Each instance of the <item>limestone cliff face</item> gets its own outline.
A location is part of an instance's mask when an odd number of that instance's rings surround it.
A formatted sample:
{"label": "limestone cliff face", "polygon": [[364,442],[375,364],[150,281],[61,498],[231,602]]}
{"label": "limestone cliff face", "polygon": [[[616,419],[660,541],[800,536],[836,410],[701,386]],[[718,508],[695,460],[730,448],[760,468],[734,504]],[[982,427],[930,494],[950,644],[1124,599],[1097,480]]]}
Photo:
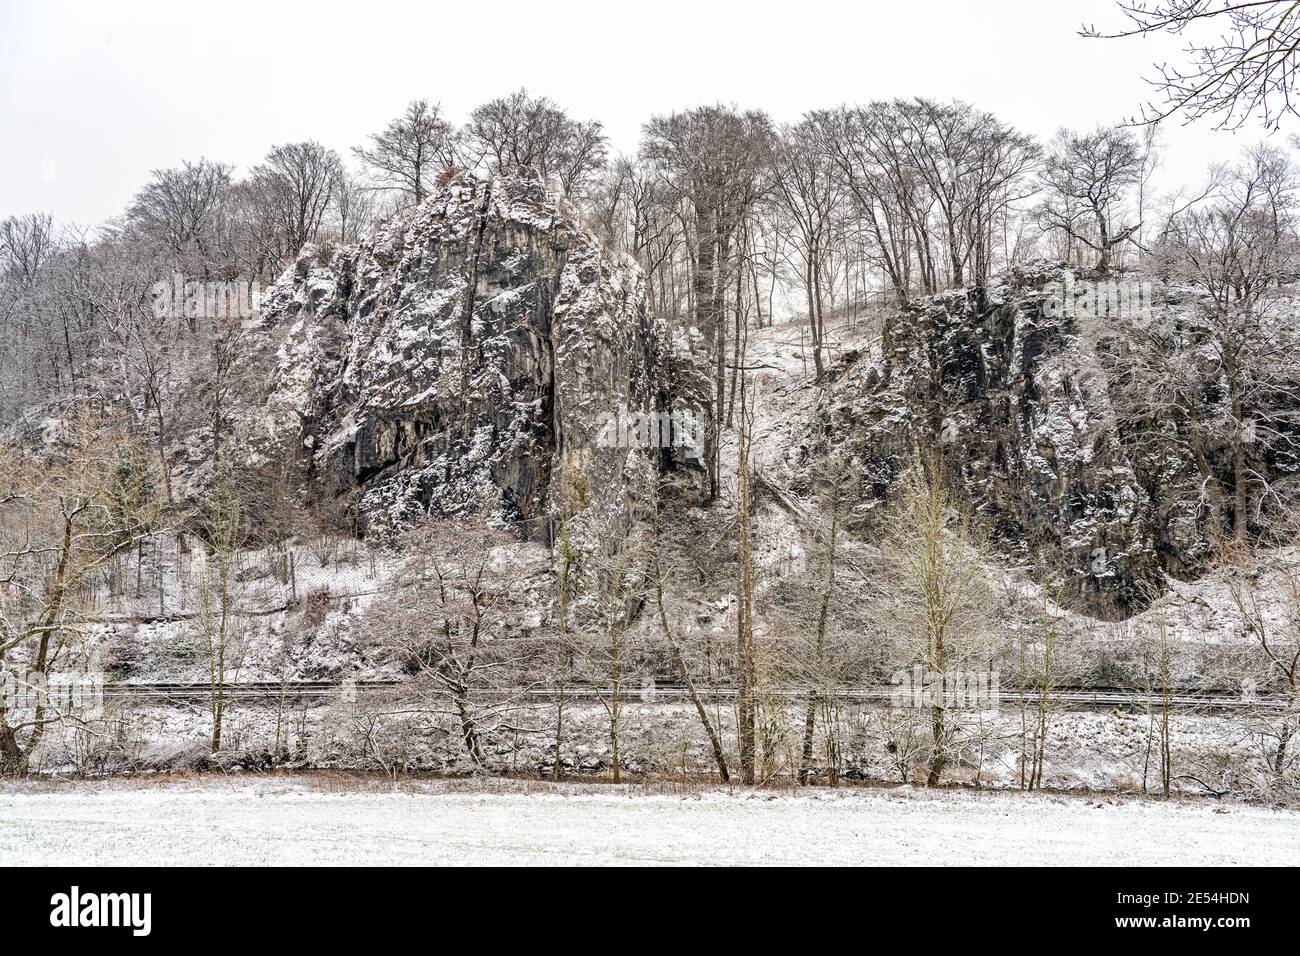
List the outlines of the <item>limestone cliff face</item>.
{"label": "limestone cliff face", "polygon": [[615,508],[624,492],[629,449],[604,447],[598,438],[602,423],[621,408],[649,409],[664,401],[667,360],[663,329],[647,313],[642,273],[627,257],[610,255],[553,202],[536,179],[463,177],[450,183],[404,218],[388,224],[361,245],[332,251],[308,248],[264,301],[263,333],[279,342],[260,423],[270,442],[305,449],[309,484],[327,495],[347,497],[370,528],[396,526],[420,513],[481,514],[507,523],[544,522],[551,502],[581,486]]}
{"label": "limestone cliff face", "polygon": [[915,302],[890,320],[880,358],[855,358],[837,370],[819,411],[822,443],[846,449],[861,478],[860,510],[869,512],[890,494],[895,478],[922,453],[940,453],[944,466],[994,540],[1039,564],[1039,572],[1064,583],[1065,599],[1100,612],[1125,612],[1141,604],[1148,585],[1157,583],[1164,571],[1185,572],[1203,560],[1209,548],[1195,502],[1173,495],[1169,460],[1154,461],[1127,433],[1115,408],[1105,354],[1107,329],[1045,307],[1049,288],[1064,277],[1061,269],[1044,265],[1010,273],[986,289],[958,290]]}

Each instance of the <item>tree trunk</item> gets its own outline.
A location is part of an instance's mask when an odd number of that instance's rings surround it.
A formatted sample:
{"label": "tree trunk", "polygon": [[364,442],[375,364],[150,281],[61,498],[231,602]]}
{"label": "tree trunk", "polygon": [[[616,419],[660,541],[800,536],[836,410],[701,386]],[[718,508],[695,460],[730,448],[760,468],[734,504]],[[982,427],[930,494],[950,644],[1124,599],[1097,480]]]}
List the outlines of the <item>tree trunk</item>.
{"label": "tree trunk", "polygon": [[927,774],[927,787],[933,787],[938,785],[946,765],[945,722],[944,709],[942,705],[932,705],[931,710],[932,734],[932,751]]}
{"label": "tree trunk", "polygon": [[815,720],[817,697],[815,691],[810,691],[807,700],[805,715],[803,741],[800,766],[797,779],[799,785],[806,786],[809,778],[814,746]]}
{"label": "tree trunk", "polygon": [[742,782],[751,786],[755,781],[755,730],[756,718],[754,698],[755,673],[751,611],[752,607],[752,559],[750,533],[750,498],[748,444],[750,425],[745,383],[741,381],[741,412],[738,433],[737,458],[738,579],[737,638],[737,726]]}
{"label": "tree trunk", "polygon": [[[696,252],[692,295],[695,312],[695,323],[708,347],[717,349],[717,325],[721,322],[715,311],[716,220],[713,208],[708,202],[697,202],[695,210]],[[719,492],[718,456],[719,440],[719,429],[722,412],[721,393],[719,388],[716,405],[712,410],[711,433],[712,443],[707,462],[709,475],[710,499],[716,498]],[[719,354],[718,363],[724,361]]]}
{"label": "tree trunk", "polygon": [[457,685],[454,690],[454,698],[461,729],[462,739],[468,754],[477,771],[482,770],[484,766],[484,759],[481,749],[479,736],[476,723],[469,709],[467,689],[462,685]]}
{"label": "tree trunk", "polygon": [[1098,226],[1099,244],[1099,254],[1096,266],[1097,271],[1104,274],[1109,272],[1111,261],[1111,241],[1106,217],[1102,209],[1096,208],[1094,212]]}
{"label": "tree trunk", "polygon": [[1246,425],[1239,370],[1235,354],[1230,352],[1226,370],[1228,379],[1233,420],[1233,488],[1234,502],[1233,539],[1240,542],[1245,540],[1248,523],[1248,482],[1246,462],[1246,440],[1244,432]]}
{"label": "tree trunk", "polygon": [[26,767],[26,760],[17,740],[16,733],[9,725],[4,716],[0,714],[0,776],[9,775],[19,776],[25,773]]}

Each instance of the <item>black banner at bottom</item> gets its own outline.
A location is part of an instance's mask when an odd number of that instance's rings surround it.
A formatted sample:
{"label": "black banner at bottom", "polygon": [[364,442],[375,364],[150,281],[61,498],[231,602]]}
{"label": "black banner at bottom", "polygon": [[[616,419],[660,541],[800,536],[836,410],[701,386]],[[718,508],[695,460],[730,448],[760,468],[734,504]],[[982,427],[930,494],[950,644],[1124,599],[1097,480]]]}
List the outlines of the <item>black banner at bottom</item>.
{"label": "black banner at bottom", "polygon": [[[712,923],[722,937],[747,931],[732,920],[768,926],[792,920],[806,929],[811,913],[826,914],[827,899],[861,901],[842,917],[870,932],[873,922],[880,930],[968,943],[1005,941],[1007,933],[1051,932],[1072,943],[1104,937],[1185,938],[1193,933],[1229,946],[1243,934],[1289,935],[1295,931],[1295,907],[1289,904],[1289,874],[1257,869],[994,869],[856,870],[793,875],[783,871],[706,877],[677,872],[659,888],[572,872],[558,879],[512,876],[495,885],[489,873],[465,883],[467,897],[452,889],[459,881],[413,869],[32,869],[0,872],[0,894],[6,902],[6,928],[19,936],[75,936],[95,945],[103,938],[126,944],[192,943],[202,939],[202,927],[237,926],[239,937],[300,943],[337,942],[341,921],[356,920],[355,931],[426,916],[436,925],[444,920],[436,911],[448,906],[465,916],[476,910],[498,936],[503,927],[491,911],[509,912],[509,927],[571,924],[578,913],[604,913],[613,939],[665,917],[697,927]],[[720,905],[728,918],[717,920]]]}

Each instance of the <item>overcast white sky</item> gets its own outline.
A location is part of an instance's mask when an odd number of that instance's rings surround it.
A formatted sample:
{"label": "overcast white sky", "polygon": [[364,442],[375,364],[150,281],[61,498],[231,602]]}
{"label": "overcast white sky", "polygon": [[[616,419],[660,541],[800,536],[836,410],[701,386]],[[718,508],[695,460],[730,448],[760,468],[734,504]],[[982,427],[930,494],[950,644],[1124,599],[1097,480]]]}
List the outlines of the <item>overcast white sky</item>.
{"label": "overcast white sky", "polygon": [[[1081,22],[1120,25],[1113,0],[871,2],[658,0],[633,4],[579,0],[442,4],[370,0],[301,2],[232,0],[211,3],[0,0],[0,215],[47,210],[62,219],[91,224],[120,212],[151,170],[204,156],[248,168],[275,144],[314,137],[345,155],[417,96],[436,100],[458,122],[473,105],[521,86],[551,96],[577,117],[603,120],[617,150],[635,151],[641,125],[650,114],[721,100],[765,109],[780,121],[795,120],[804,110],[843,102],[916,95],[966,99],[1043,138],[1062,125],[1081,127],[1131,116],[1145,95],[1152,62],[1178,54],[1172,37],[1097,42],[1076,35]],[[1256,128],[1237,134],[1173,126],[1167,131],[1164,183],[1195,182],[1210,161],[1230,158],[1261,135]]]}

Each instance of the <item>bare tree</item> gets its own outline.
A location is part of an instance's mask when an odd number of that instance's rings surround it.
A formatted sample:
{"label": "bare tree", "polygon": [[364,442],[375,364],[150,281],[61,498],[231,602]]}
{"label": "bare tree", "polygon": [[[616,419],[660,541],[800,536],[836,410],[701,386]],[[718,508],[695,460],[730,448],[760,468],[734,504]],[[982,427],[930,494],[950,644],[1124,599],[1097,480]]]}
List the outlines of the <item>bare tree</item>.
{"label": "bare tree", "polygon": [[[817,608],[812,642],[806,668],[810,688],[805,710],[802,750],[797,778],[800,784],[808,784],[814,750],[816,721],[819,708],[825,713],[831,708],[831,689],[836,679],[829,646],[832,608],[836,598],[836,585],[841,533],[842,487],[846,477],[842,461],[835,459],[829,465],[829,491],[826,501],[829,525],[826,534],[826,560],[824,566],[825,579]],[[833,735],[833,729],[828,725],[827,730]]]}
{"label": "bare tree", "polygon": [[816,133],[818,145],[838,167],[842,183],[852,198],[857,231],[866,238],[865,248],[887,278],[898,299],[905,303],[916,285],[922,292],[934,291],[936,280],[928,229],[929,208],[922,196],[919,180],[902,151],[894,131],[897,125],[890,104],[876,103],[869,106],[819,111],[809,115],[810,127]]}
{"label": "bare tree", "polygon": [[48,214],[34,213],[22,216],[12,216],[0,221],[0,265],[9,278],[27,285],[33,284],[39,272],[56,251],[57,243],[53,218]]}
{"label": "bare tree", "polygon": [[1030,790],[1041,787],[1051,721],[1059,706],[1056,693],[1060,667],[1061,614],[1055,609],[1060,599],[1060,588],[1052,589],[1045,584],[1041,588],[1041,603],[1036,631],[1017,636],[1021,733],[1021,750],[1019,772],[1021,788]]}
{"label": "bare tree", "polygon": [[662,636],[668,645],[674,669],[684,687],[709,742],[713,759],[721,781],[729,784],[731,776],[719,728],[710,717],[687,662],[685,648],[671,619],[665,595],[665,588],[671,581],[670,563],[667,556],[668,546],[663,528],[660,494],[653,480],[648,489],[651,527],[650,558],[650,588],[653,592],[655,607]]}
{"label": "bare tree", "polygon": [[60,245],[53,219],[46,213],[0,219],[0,417],[7,419],[32,398],[39,387],[39,376],[33,365],[33,355],[48,349],[49,326],[43,319],[42,300],[49,266],[58,256]]}
{"label": "bare tree", "polygon": [[[8,445],[0,445],[0,676],[6,684],[27,686],[46,679],[58,662],[71,656],[71,645],[84,633],[88,594],[100,569],[152,531],[158,514],[147,456],[134,454],[128,436],[98,421],[73,422],[58,453],[41,459]],[[29,711],[12,710],[0,694],[0,773],[26,773],[48,727],[68,716],[39,693]]]}
{"label": "bare tree", "polygon": [[274,146],[262,163],[251,170],[250,184],[262,214],[272,225],[277,241],[277,271],[292,262],[305,244],[316,241],[326,220],[327,212],[337,199],[344,172],[339,156],[314,140]]}
{"label": "bare tree", "polygon": [[740,411],[736,447],[736,512],[737,534],[736,689],[737,731],[741,780],[748,785],[754,785],[756,764],[755,742],[757,663],[754,629],[754,595],[755,573],[753,546],[753,477],[750,457],[753,437],[753,412],[747,392],[745,379],[742,375],[740,393]]}
{"label": "bare tree", "polygon": [[566,706],[569,702],[569,688],[574,676],[576,650],[571,628],[570,600],[575,568],[582,554],[570,537],[567,520],[561,518],[558,524],[553,559],[555,565],[556,615],[555,660],[551,663],[555,696],[554,759],[552,777],[558,781],[563,777],[563,751]]}
{"label": "bare tree", "polygon": [[502,565],[509,560],[510,537],[468,521],[427,521],[408,530],[398,542],[404,554],[399,589],[369,610],[370,642],[381,658],[395,660],[411,677],[402,695],[411,708],[451,725],[457,746],[476,773],[487,769],[487,737],[513,725],[524,694],[523,665],[534,656],[533,642],[510,634],[519,627],[521,577]]}
{"label": "bare tree", "polygon": [[96,380],[91,387],[107,400],[116,400],[136,433],[152,438],[158,461],[158,476],[166,503],[173,503],[171,447],[183,418],[184,386],[189,370],[189,348],[194,342],[189,318],[176,310],[176,274],[164,280],[160,274],[165,266],[127,232],[107,235],[101,242],[88,246],[68,276],[71,286],[65,293],[78,299],[92,315],[99,354],[94,361]]}
{"label": "bare tree", "polygon": [[377,188],[396,191],[405,201],[419,205],[427,195],[436,177],[448,168],[456,165],[458,158],[456,137],[452,126],[441,117],[439,105],[420,99],[411,102],[402,116],[395,119],[380,133],[372,134],[370,148],[357,147],[353,151],[370,172]]}
{"label": "bare tree", "polygon": [[[1274,149],[1258,148],[1230,174],[1210,201],[1187,208],[1167,222],[1159,248],[1163,271],[1196,289],[1202,298],[1188,317],[1192,330],[1156,326],[1144,340],[1135,336],[1137,358],[1156,350],[1146,361],[1134,399],[1139,409],[1153,402],[1176,405],[1174,420],[1184,425],[1170,434],[1186,443],[1214,512],[1220,512],[1216,498],[1231,500],[1230,521],[1234,537],[1244,539],[1256,512],[1267,503],[1284,510],[1289,506],[1276,497],[1258,457],[1291,446],[1299,384],[1295,372],[1300,343],[1291,327],[1269,306],[1281,279],[1293,272],[1297,262],[1294,211],[1295,172],[1289,160]],[[1215,364],[1207,369],[1187,339],[1187,332],[1209,348]],[[1225,475],[1214,463],[1220,449],[1225,449],[1231,466]],[[1199,395],[1213,395],[1222,382],[1222,401],[1203,402]]]}
{"label": "bare tree", "polygon": [[715,497],[719,489],[719,436],[727,397],[727,305],[734,278],[744,224],[766,187],[765,174],[773,133],[769,118],[763,113],[718,105],[653,118],[643,129],[642,156],[655,164],[664,181],[690,209],[690,227],[693,234],[692,289],[694,320],[711,352],[715,370],[712,416],[714,454],[710,463],[711,491]]}
{"label": "bare tree", "polygon": [[919,667],[924,683],[917,695],[920,705],[929,713],[930,743],[926,785],[936,786],[961,752],[961,725],[952,700],[953,688],[966,686],[971,676],[988,671],[993,637],[989,629],[991,595],[980,566],[980,554],[969,525],[957,509],[935,464],[918,465],[910,472],[884,544],[884,612],[895,643],[895,663],[903,668]]}
{"label": "bare tree", "polygon": [[1298,113],[1293,94],[1297,76],[1296,50],[1300,43],[1300,7],[1290,0],[1123,0],[1116,4],[1131,26],[1107,33],[1089,25],[1080,30],[1085,37],[1113,39],[1162,33],[1189,38],[1185,49],[1186,63],[1179,66],[1161,65],[1151,82],[1162,102],[1145,104],[1139,122],[1152,124],[1181,112],[1191,120],[1212,119],[1220,129],[1238,129],[1257,116],[1267,128],[1277,128],[1285,115]]}
{"label": "bare tree", "polygon": [[775,194],[788,222],[793,225],[801,258],[801,277],[804,288],[816,376],[820,379],[824,373],[825,305],[824,285],[828,283],[828,271],[835,218],[843,198],[842,182],[833,161],[817,142],[815,124],[806,120],[797,126],[783,128],[775,141],[771,168]]}
{"label": "bare tree", "polygon": [[492,100],[474,109],[464,131],[466,150],[488,163],[491,168],[509,173],[520,167],[535,169],[543,178],[555,177],[565,197],[579,192],[606,163],[607,141],[599,121],[574,121],[548,97],[530,95],[524,88],[506,96]]}
{"label": "bare tree", "polygon": [[229,255],[229,216],[233,185],[231,166],[201,158],[197,163],[184,162],[180,167],[154,171],[152,180],[136,195],[127,211],[126,223],[147,241],[168,253],[178,269],[204,277],[219,269]]}
{"label": "bare tree", "polygon": [[1121,129],[1101,127],[1090,133],[1081,133],[1063,129],[1057,133],[1044,165],[1042,181],[1047,198],[1038,209],[1038,215],[1045,228],[1059,230],[1072,242],[1081,243],[1096,252],[1095,268],[1102,273],[1109,271],[1115,250],[1131,239],[1141,227],[1141,221],[1129,224],[1117,223],[1116,218],[1126,213],[1125,200],[1130,190],[1138,184],[1143,170],[1144,155],[1132,133]]}
{"label": "bare tree", "polygon": [[958,100],[947,104],[919,98],[895,103],[892,113],[902,153],[936,210],[935,226],[947,259],[949,282],[957,287],[969,280],[982,284],[990,272],[992,233],[1008,206],[1019,197],[1021,182],[1038,158],[1034,141],[991,115]]}
{"label": "bare tree", "polygon": [[1283,614],[1270,614],[1267,599],[1260,594],[1260,588],[1247,568],[1238,567],[1230,578],[1229,589],[1244,632],[1253,652],[1247,660],[1236,662],[1233,676],[1242,681],[1249,704],[1257,704],[1262,697],[1274,706],[1248,710],[1247,724],[1266,770],[1266,781],[1258,789],[1263,795],[1280,800],[1296,789],[1300,756],[1293,745],[1300,730],[1300,577],[1293,568],[1282,569],[1277,574]]}
{"label": "bare tree", "polygon": [[221,750],[227,702],[227,683],[237,679],[247,648],[245,608],[241,607],[242,587],[240,565],[251,538],[250,523],[242,502],[243,490],[239,488],[237,471],[229,460],[218,461],[216,479],[205,498],[202,517],[203,535],[207,546],[199,586],[200,599],[198,621],[206,652],[209,672],[209,699],[211,723],[210,747],[214,753]]}
{"label": "bare tree", "polygon": [[344,171],[339,179],[338,187],[335,193],[333,225],[341,242],[345,244],[357,244],[361,239],[363,234],[376,215],[374,190]]}
{"label": "bare tree", "polygon": [[946,285],[985,281],[998,259],[996,237],[1012,218],[1017,204],[1030,194],[1028,175],[1039,159],[1035,141],[992,116],[959,101],[946,103],[918,98],[814,112],[808,116],[809,133],[835,166],[851,202],[846,234],[858,236],[899,299],[905,301],[914,292],[931,293]]}
{"label": "bare tree", "polygon": [[583,617],[580,641],[599,703],[606,714],[610,754],[611,779],[614,784],[621,783],[622,765],[620,746],[625,687],[637,676],[638,670],[630,628],[636,611],[644,604],[644,575],[638,561],[638,549],[608,533],[612,529],[606,528],[606,533],[599,536],[601,543],[588,553],[584,566],[584,589],[589,599],[588,613]]}

